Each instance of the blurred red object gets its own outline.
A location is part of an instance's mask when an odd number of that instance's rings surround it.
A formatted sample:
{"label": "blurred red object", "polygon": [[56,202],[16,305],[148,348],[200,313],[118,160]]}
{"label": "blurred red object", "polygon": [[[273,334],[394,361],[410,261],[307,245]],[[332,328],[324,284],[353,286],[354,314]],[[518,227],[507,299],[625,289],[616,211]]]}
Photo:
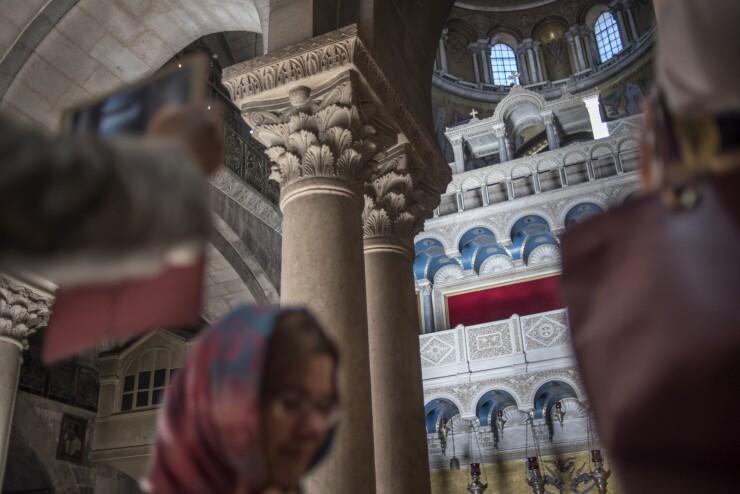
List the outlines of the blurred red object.
{"label": "blurred red object", "polygon": [[45,364],[51,364],[107,340],[119,340],[159,328],[190,325],[197,322],[202,304],[202,291],[205,261],[202,256],[195,263],[167,267],[156,275],[115,282],[75,286],[57,289],[48,326],[45,332],[44,345],[42,357]]}

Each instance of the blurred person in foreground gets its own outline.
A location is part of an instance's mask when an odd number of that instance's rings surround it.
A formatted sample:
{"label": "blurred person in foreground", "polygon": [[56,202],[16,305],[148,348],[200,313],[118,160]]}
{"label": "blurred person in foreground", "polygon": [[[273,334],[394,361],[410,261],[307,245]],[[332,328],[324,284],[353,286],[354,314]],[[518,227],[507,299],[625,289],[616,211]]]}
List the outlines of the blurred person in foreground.
{"label": "blurred person in foreground", "polygon": [[68,136],[50,137],[0,114],[0,269],[35,269],[54,281],[64,283],[108,279],[150,271],[173,246],[203,243],[209,234],[210,220],[204,177],[216,171],[223,161],[223,138],[221,134],[221,112],[193,106],[177,107],[169,106],[159,111],[150,122],[145,136],[105,139],[94,136]]}
{"label": "blurred person in foreground", "polygon": [[645,195],[569,231],[563,239],[563,287],[577,357],[602,440],[628,493],[661,493],[738,492],[737,445],[740,441],[737,417],[740,369],[740,268],[737,257],[740,247],[740,68],[736,61],[740,50],[740,1],[666,0],[658,12],[657,93],[646,109],[641,168]]}
{"label": "blurred person in foreground", "polygon": [[305,311],[246,306],[236,310],[205,331],[167,391],[165,403],[158,416],[157,436],[151,470],[142,484],[144,491],[158,494],[222,493],[229,494],[296,494],[301,477],[327,452],[330,438],[337,423],[339,407],[336,377],[338,361],[337,347],[326,336],[316,320]]}

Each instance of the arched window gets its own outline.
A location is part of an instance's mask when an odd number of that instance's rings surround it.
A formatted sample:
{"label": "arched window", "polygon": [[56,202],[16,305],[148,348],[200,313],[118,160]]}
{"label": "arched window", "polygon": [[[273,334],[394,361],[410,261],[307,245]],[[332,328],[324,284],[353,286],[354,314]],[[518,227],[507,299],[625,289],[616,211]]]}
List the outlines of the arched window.
{"label": "arched window", "polygon": [[598,18],[595,24],[594,29],[595,36],[600,58],[602,63],[608,61],[617,53],[621,51],[623,47],[618,26],[612,14],[608,11],[601,14]]}
{"label": "arched window", "polygon": [[165,389],[179,367],[179,360],[173,351],[161,347],[146,351],[132,360],[129,364],[125,374],[121,391],[120,412],[160,405],[163,398]]}
{"label": "arched window", "polygon": [[491,63],[493,75],[493,81],[495,85],[504,86],[514,85],[514,79],[510,77],[512,72],[518,72],[515,54],[511,47],[503,43],[499,43],[491,46]]}

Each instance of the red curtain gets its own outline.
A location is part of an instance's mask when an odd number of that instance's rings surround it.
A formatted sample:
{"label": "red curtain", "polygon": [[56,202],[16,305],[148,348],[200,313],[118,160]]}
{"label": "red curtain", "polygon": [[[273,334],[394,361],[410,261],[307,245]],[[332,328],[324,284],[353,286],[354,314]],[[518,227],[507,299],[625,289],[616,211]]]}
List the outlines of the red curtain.
{"label": "red curtain", "polygon": [[515,314],[522,316],[564,308],[559,291],[560,275],[543,278],[455,295],[447,296],[448,314],[451,329],[460,324],[467,326],[506,319]]}

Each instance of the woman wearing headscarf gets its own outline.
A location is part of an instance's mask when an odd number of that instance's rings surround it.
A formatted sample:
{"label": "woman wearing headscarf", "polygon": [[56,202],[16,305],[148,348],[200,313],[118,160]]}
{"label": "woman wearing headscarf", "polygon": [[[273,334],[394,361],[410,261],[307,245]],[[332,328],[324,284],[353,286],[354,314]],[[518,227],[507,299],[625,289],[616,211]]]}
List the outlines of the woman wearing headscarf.
{"label": "woman wearing headscarf", "polygon": [[238,494],[297,493],[300,479],[324,454],[337,419],[338,403],[336,379],[338,356],[335,345],[327,338],[315,319],[303,310],[284,310],[262,307],[241,307],[205,331],[168,390],[164,406],[160,413],[152,468],[142,488],[157,494],[219,493]]}

